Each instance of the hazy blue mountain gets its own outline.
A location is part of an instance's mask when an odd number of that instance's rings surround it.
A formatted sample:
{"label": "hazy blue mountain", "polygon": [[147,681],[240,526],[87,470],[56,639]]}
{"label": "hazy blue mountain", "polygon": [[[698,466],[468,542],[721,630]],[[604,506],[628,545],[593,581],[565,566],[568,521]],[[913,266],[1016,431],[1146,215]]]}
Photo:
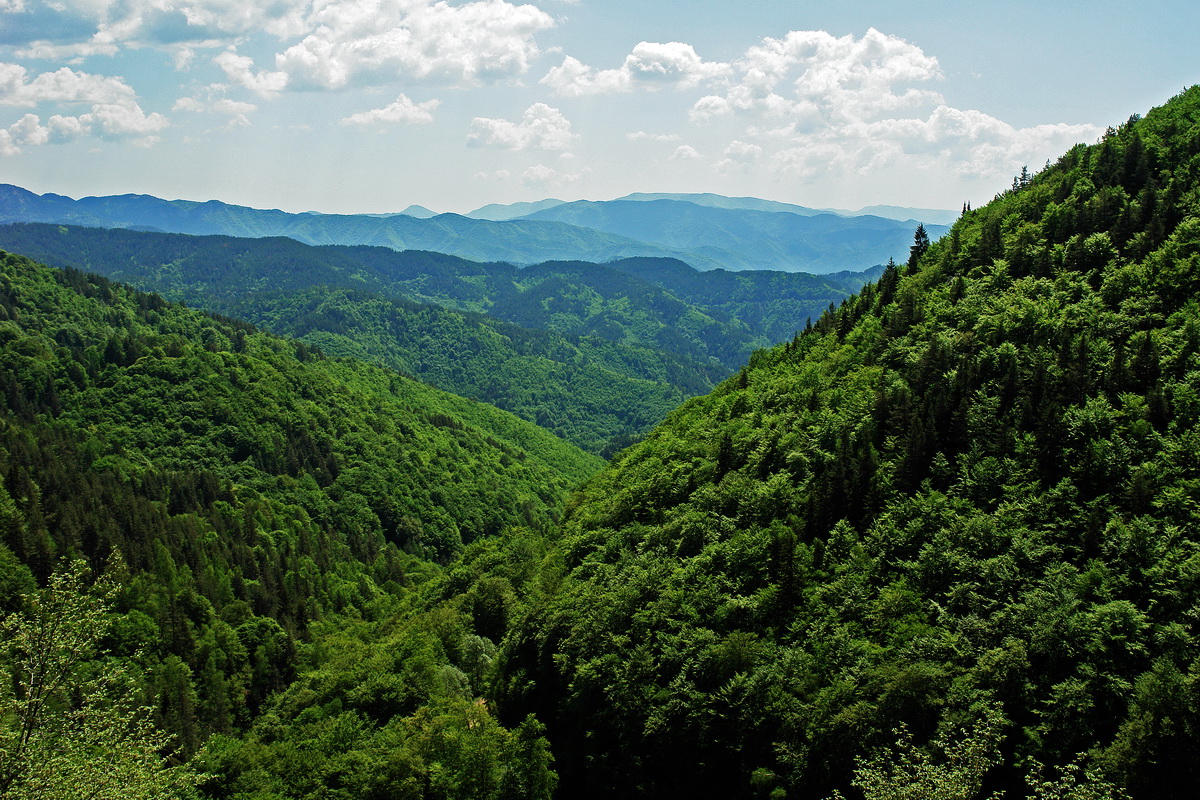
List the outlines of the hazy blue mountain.
{"label": "hazy blue mountain", "polygon": [[437,213],[423,206],[417,204],[413,204],[404,209],[401,213],[408,216],[420,219],[427,219],[438,215]]}
{"label": "hazy blue mountain", "polygon": [[[311,245],[376,245],[398,250],[427,250],[483,262],[500,261],[521,265],[552,261],[606,262],[629,257],[679,258],[697,269],[767,269],[819,273],[866,269],[892,258],[905,260],[915,224],[871,216],[845,218],[829,214],[804,215],[781,211],[767,201],[755,201],[777,210],[725,208],[672,199],[561,203],[555,199],[526,205],[532,207],[554,203],[517,219],[498,221],[444,213],[425,219],[406,214],[298,214],[233,205],[220,202],[170,201],[146,195],[71,198],[50,194],[41,196],[15,186],[0,185],[0,222],[39,222],[203,235],[225,235],[254,238],[284,236]],[[926,224],[934,239],[946,229]],[[699,196],[719,203],[719,195]],[[749,203],[749,198],[726,200]]]}
{"label": "hazy blue mountain", "polygon": [[872,215],[900,221],[920,221],[927,225],[950,225],[960,216],[960,212],[951,210],[903,207],[888,205],[874,205],[864,207],[854,212],[838,212],[849,215]]}
{"label": "hazy blue mountain", "polygon": [[617,201],[633,201],[644,202],[660,200],[674,200],[688,202],[698,205],[717,208],[790,213],[806,216],[813,216],[828,212],[827,210],[810,208],[804,206],[749,197],[729,197],[712,193],[652,193],[638,192],[616,198]]}
{"label": "hazy blue mountain", "polygon": [[566,201],[550,198],[533,202],[520,202],[509,204],[489,204],[470,212],[465,215],[472,218],[496,221],[505,221],[521,217],[531,213],[561,204]]}
{"label": "hazy blue mountain", "polygon": [[[681,200],[662,199],[635,201],[623,200],[600,202],[582,201],[563,204],[528,215],[524,220],[556,221],[698,254],[734,270],[764,269],[821,274],[849,269],[860,270],[887,262],[890,257],[902,262],[907,257],[915,225],[874,216],[844,217],[827,214],[808,216],[785,212],[711,207]],[[934,239],[946,229],[941,226],[926,226]]]}
{"label": "hazy blue mountain", "polygon": [[146,195],[128,195],[74,199],[52,194],[40,196],[19,187],[0,184],[0,222],[42,222],[206,235],[225,235],[254,238],[284,236],[312,245],[377,245],[399,250],[430,250],[479,261],[501,261],[523,265],[549,260],[584,260],[600,262],[631,256],[659,256],[683,258],[698,268],[728,266],[703,256],[552,221],[515,221],[497,222],[444,213],[425,220],[402,214],[378,215],[293,214],[277,210],[261,210],[219,202],[169,201]]}
{"label": "hazy blue mountain", "polygon": [[958,218],[959,212],[952,210],[904,207],[889,205],[874,205],[861,208],[856,211],[830,208],[813,208],[792,204],[749,197],[731,197],[710,193],[633,193],[616,199],[639,201],[664,200],[680,200],[706,206],[718,208],[784,212],[808,216],[831,213],[840,216],[876,216],[899,221],[919,221],[929,225],[949,225]]}

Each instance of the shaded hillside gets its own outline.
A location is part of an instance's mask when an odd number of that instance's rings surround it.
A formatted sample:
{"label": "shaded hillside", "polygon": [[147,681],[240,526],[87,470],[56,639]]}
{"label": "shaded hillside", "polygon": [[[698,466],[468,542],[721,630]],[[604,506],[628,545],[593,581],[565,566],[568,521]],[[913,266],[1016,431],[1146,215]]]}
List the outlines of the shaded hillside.
{"label": "shaded hillside", "polygon": [[[524,220],[551,220],[653,243],[680,251],[698,253],[732,271],[762,269],[823,274],[845,270],[862,270],[906,255],[916,224],[871,216],[846,217],[825,213],[810,215],[776,211],[713,207],[675,199],[566,202],[525,216]],[[947,229],[943,226],[929,226],[930,234],[936,237]]]}
{"label": "shaded hillside", "polygon": [[[788,345],[764,352],[712,394],[687,403],[643,442],[625,451],[570,504],[559,547],[561,562],[505,642],[496,698],[513,719],[534,710],[547,725],[567,797],[827,797],[873,764],[895,797],[918,796],[894,764],[922,762],[948,782],[980,780],[947,796],[1067,796],[1026,783],[1027,774],[1053,782],[1064,768],[1093,787],[1068,796],[1112,797],[1099,775],[1146,799],[1193,797],[1200,761],[1200,640],[1195,629],[1200,589],[1200,86],[1108,133],[1094,147],[1077,146],[1030,182],[965,215],[945,238],[842,305]],[[948,765],[929,743],[938,735],[964,746],[974,762]]]}
{"label": "shaded hillside", "polygon": [[[237,239],[28,224],[0,227],[0,245],[56,265],[85,269],[249,322],[318,347],[326,354],[361,358],[396,369],[453,392],[495,404],[593,452],[642,434],[685,399],[707,391],[730,372],[692,345],[693,358],[643,346],[640,342],[618,343],[596,336],[575,335],[586,328],[577,323],[564,335],[512,325],[484,315],[415,303],[396,295],[411,285],[446,299],[466,300],[481,289],[498,294],[506,285],[514,298],[504,301],[510,318],[519,316],[520,295],[513,292],[512,278],[526,276],[508,265],[480,265],[445,256],[365,248],[375,261],[345,248],[314,248],[286,239]],[[533,324],[546,324],[545,316],[529,316]],[[483,286],[467,272],[479,274],[487,281]]]}

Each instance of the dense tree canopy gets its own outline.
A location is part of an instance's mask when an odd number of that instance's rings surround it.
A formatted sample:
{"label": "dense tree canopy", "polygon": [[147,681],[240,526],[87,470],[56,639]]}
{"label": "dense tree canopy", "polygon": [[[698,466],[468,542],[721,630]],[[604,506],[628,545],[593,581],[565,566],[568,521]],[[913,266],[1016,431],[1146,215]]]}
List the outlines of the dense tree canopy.
{"label": "dense tree canopy", "polygon": [[821,796],[849,786],[855,762],[904,724],[921,743],[996,703],[1002,760],[983,776],[982,791],[1021,795],[1033,759],[1052,768],[1081,762],[1141,797],[1191,797],[1200,756],[1199,648],[1191,619],[1200,604],[1200,305],[1200,89],[1192,89],[1143,119],[1133,119],[966,216],[938,243],[915,242],[913,264],[894,268],[788,345],[756,354],[747,368],[710,395],[685,404],[642,443],[624,452],[571,503],[562,535],[556,591],[530,604],[503,646],[497,692],[508,714],[536,713],[547,724],[568,795]]}

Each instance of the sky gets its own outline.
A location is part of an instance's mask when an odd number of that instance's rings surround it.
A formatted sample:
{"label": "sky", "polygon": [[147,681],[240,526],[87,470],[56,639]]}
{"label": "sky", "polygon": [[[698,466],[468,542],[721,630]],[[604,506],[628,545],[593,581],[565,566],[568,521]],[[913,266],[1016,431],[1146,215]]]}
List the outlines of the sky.
{"label": "sky", "polygon": [[419,204],[435,211],[463,213],[483,205],[548,198],[606,200],[632,192],[708,192],[851,210],[874,204],[951,209],[980,204],[1008,186],[1024,164],[1034,169],[1200,81],[1200,3],[1155,1],[995,0],[991,2],[808,2],[804,0],[530,0],[0,0],[0,182],[76,197],[128,193],[325,213],[385,213]]}

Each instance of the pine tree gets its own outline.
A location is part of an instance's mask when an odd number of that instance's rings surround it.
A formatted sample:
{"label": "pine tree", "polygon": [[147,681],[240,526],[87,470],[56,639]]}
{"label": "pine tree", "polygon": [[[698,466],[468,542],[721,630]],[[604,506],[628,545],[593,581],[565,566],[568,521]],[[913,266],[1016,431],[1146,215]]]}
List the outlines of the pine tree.
{"label": "pine tree", "polygon": [[908,267],[913,268],[928,249],[930,245],[929,237],[922,223],[919,223],[914,234],[914,242],[910,249],[910,256],[908,262]]}

